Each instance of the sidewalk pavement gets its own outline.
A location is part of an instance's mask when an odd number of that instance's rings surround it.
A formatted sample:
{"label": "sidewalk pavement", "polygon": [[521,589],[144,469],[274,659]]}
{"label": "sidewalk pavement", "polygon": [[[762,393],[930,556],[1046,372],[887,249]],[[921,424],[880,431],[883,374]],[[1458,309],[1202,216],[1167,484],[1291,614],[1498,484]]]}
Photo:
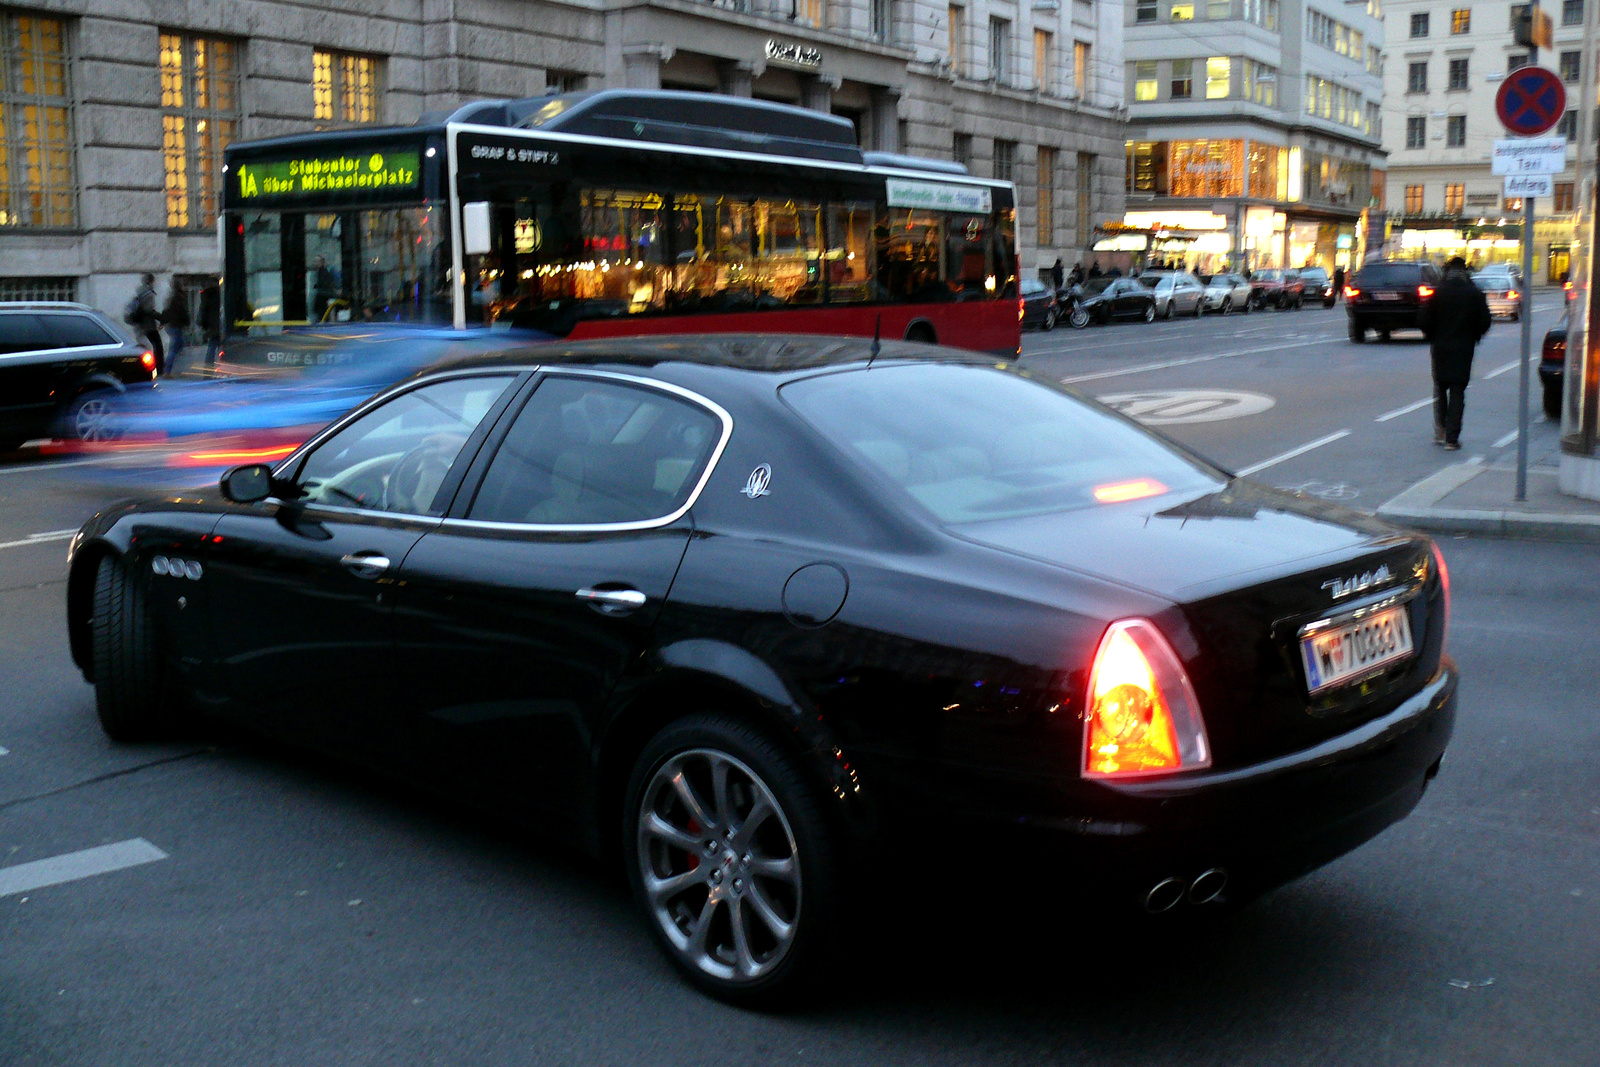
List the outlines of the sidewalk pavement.
{"label": "sidewalk pavement", "polygon": [[1524,502],[1515,502],[1516,468],[1511,456],[1491,464],[1476,459],[1448,466],[1378,507],[1377,516],[1398,524],[1435,533],[1462,533],[1547,540],[1600,543],[1600,502],[1562,494],[1558,487],[1558,454],[1553,449],[1541,457],[1530,457]]}

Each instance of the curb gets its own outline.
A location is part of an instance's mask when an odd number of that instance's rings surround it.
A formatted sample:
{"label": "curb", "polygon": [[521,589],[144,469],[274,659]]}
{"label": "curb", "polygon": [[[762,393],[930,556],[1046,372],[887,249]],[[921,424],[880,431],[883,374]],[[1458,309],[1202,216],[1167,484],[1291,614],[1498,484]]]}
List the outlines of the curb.
{"label": "curb", "polygon": [[1428,532],[1528,538],[1542,540],[1600,543],[1600,515],[1579,515],[1499,509],[1469,509],[1436,507],[1439,501],[1490,468],[1480,464],[1462,463],[1445,468],[1381,505],[1374,513],[1380,518]]}

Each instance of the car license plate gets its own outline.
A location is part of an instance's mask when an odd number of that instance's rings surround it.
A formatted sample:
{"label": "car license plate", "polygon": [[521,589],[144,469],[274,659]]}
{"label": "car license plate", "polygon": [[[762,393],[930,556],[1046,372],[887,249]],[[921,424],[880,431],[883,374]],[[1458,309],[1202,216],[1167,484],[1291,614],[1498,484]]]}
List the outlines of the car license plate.
{"label": "car license plate", "polygon": [[1414,651],[1406,606],[1399,606],[1343,622],[1337,621],[1301,638],[1301,650],[1309,694],[1368,674],[1407,657]]}
{"label": "car license plate", "polygon": [[1399,293],[1378,292],[1373,294],[1374,298],[1378,300],[1392,301],[1396,301],[1400,299]]}

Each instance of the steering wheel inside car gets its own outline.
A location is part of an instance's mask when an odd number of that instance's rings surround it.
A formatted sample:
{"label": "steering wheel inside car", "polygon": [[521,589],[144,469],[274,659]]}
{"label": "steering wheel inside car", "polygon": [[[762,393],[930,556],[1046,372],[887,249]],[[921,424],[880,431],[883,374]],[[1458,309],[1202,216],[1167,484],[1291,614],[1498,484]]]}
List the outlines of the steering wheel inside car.
{"label": "steering wheel inside car", "polygon": [[403,455],[390,473],[384,487],[382,506],[386,511],[414,514],[426,514],[463,441],[451,435],[435,435]]}

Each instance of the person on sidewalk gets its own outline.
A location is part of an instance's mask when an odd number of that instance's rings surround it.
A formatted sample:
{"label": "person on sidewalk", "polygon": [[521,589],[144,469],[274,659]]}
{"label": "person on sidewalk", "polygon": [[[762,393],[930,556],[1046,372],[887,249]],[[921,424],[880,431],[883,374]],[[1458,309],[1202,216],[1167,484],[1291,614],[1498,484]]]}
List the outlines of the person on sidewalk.
{"label": "person on sidewalk", "polygon": [[166,357],[164,373],[172,373],[185,344],[185,332],[191,321],[188,298],[182,284],[177,278],[173,278],[168,296],[161,313],[161,321],[166,333]]}
{"label": "person on sidewalk", "polygon": [[154,274],[148,272],[141,275],[140,284],[124,309],[123,317],[125,322],[134,328],[137,337],[146,341],[154,354],[157,373],[165,373],[164,350],[161,337],[159,311],[157,305]]}
{"label": "person on sidewalk", "polygon": [[1419,315],[1419,325],[1430,341],[1434,397],[1435,443],[1451,451],[1459,450],[1466,388],[1469,382],[1476,345],[1490,328],[1491,318],[1485,295],[1472,281],[1464,260],[1458,256],[1445,263],[1442,279],[1435,294],[1425,302]]}

